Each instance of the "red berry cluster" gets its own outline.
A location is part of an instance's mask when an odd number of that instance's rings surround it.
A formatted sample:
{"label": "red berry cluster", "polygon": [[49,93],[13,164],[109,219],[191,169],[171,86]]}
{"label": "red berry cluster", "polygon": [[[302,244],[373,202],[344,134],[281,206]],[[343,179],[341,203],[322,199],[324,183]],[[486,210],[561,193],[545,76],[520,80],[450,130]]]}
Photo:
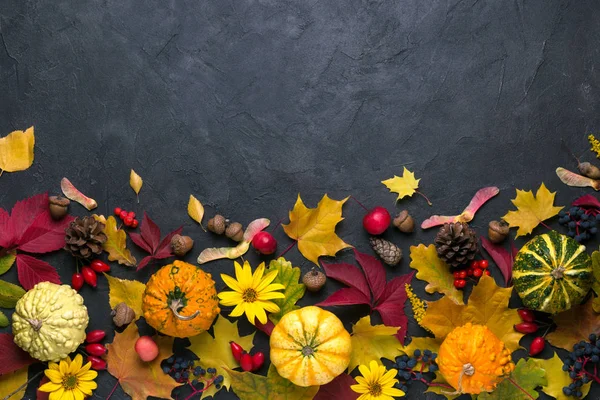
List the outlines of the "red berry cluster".
{"label": "red berry cluster", "polygon": [[[538,331],[539,327],[535,320],[535,315],[533,311],[528,309],[519,309],[518,313],[522,321],[521,323],[514,325],[514,329],[518,332],[526,334],[536,333]],[[532,340],[529,351],[529,356],[534,356],[542,352],[545,346],[545,340],[543,336],[537,336]]]}
{"label": "red berry cluster", "polygon": [[128,227],[135,228],[137,228],[138,224],[138,220],[134,218],[136,217],[135,212],[131,211],[127,211],[117,206],[114,210],[114,214],[122,220],[124,225]]}
{"label": "red berry cluster", "polygon": [[469,276],[477,280],[484,274],[491,275],[490,271],[488,270],[489,262],[486,260],[472,260],[468,268],[453,272],[454,284],[455,288],[459,289],[463,289],[466,285],[467,281],[466,280]]}
{"label": "red berry cluster", "polygon": [[232,354],[243,370],[247,372],[250,371],[255,371],[259,369],[263,364],[265,359],[263,352],[257,352],[251,355],[247,352],[238,344],[232,341],[230,343]]}
{"label": "red berry cluster", "polygon": [[97,259],[91,262],[89,266],[85,266],[81,268],[81,273],[78,271],[72,275],[72,280],[71,285],[75,290],[79,291],[83,286],[84,282],[91,286],[95,288],[97,285],[97,273],[106,272],[110,271],[110,266],[101,260]]}
{"label": "red berry cluster", "polygon": [[107,350],[105,346],[99,343],[105,336],[105,332],[101,330],[94,330],[87,333],[85,341],[87,344],[85,347],[85,352],[88,354],[87,361],[91,363],[91,368],[95,370],[102,370],[106,369],[107,365],[105,361],[100,357],[106,354]]}

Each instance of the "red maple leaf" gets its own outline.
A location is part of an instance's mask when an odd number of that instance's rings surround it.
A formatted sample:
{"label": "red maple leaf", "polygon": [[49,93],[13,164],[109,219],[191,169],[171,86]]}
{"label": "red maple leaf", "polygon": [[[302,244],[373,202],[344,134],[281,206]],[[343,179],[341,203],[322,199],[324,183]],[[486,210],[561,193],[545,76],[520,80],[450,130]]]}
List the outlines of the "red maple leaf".
{"label": "red maple leaf", "polygon": [[181,233],[183,227],[181,227],[170,233],[161,241],[161,232],[159,227],[144,213],[143,220],[140,229],[141,234],[134,233],[130,233],[131,240],[139,247],[150,254],[141,260],[137,267],[137,270],[144,268],[150,261],[164,259],[173,256],[171,245],[171,240],[174,235]]}
{"label": "red maple leaf", "polygon": [[329,400],[337,398],[337,399],[350,400],[355,400],[359,397],[359,393],[354,392],[351,388],[351,386],[357,383],[355,379],[346,373],[343,373],[327,384],[320,386],[319,390],[313,400]]}
{"label": "red maple leaf", "polygon": [[318,304],[318,306],[332,306],[366,304],[370,306],[371,312],[376,311],[380,313],[383,323],[387,326],[400,326],[396,335],[400,341],[404,342],[408,320],[404,312],[404,305],[407,299],[405,284],[411,281],[415,272],[403,275],[386,282],[386,272],[380,261],[374,257],[354,250],[356,259],[362,268],[362,270],[350,264],[345,263],[333,264],[322,264],[327,276],[343,283],[350,287],[340,289]]}
{"label": "red maple leaf", "polygon": [[[48,196],[46,192],[18,202],[13,206],[10,214],[5,210],[0,208],[0,256],[12,251],[41,254],[59,250],[65,246],[65,229],[74,218],[69,215],[58,221],[52,220],[48,206]],[[28,255],[17,253],[16,257],[19,283],[27,290],[31,289],[37,282],[48,281],[60,284],[59,276],[54,267],[47,263]]]}
{"label": "red maple leaf", "polygon": [[3,333],[0,336],[0,375],[1,375],[13,372],[38,361],[30,357],[28,353],[19,348],[14,342],[14,338],[13,334]]}
{"label": "red maple leaf", "polygon": [[504,278],[506,287],[507,288],[512,277],[512,271],[515,257],[518,251],[515,247],[513,242],[510,243],[511,251],[506,250],[502,245],[495,244],[482,237],[482,246],[491,257],[501,272]]}

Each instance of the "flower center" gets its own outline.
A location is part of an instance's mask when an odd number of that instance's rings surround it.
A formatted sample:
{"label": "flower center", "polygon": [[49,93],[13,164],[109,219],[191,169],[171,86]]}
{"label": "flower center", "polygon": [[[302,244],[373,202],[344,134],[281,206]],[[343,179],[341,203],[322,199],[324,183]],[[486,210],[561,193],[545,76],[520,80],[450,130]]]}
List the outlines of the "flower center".
{"label": "flower center", "polygon": [[369,394],[376,397],[381,395],[382,393],[382,388],[380,384],[378,383],[373,383],[369,388]]}
{"label": "flower center", "polygon": [[68,390],[71,390],[76,388],[77,384],[77,377],[72,375],[68,375],[63,378],[63,382],[62,383],[64,388]]}
{"label": "flower center", "polygon": [[255,290],[256,289],[250,288],[244,291],[242,295],[244,302],[251,303],[255,302],[257,299],[257,294]]}

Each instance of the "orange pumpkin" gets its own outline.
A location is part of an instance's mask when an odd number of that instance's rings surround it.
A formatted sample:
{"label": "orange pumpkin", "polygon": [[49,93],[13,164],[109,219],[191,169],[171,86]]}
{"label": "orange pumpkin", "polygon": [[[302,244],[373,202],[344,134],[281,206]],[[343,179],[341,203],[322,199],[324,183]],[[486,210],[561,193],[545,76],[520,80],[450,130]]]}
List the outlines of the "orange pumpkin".
{"label": "orange pumpkin", "polygon": [[477,394],[485,391],[490,392],[508,375],[513,371],[515,366],[511,359],[510,352],[505,346],[503,342],[494,335],[490,329],[485,326],[468,323],[463,326],[456,328],[447,335],[438,352],[438,361],[439,371],[448,383],[461,393]]}
{"label": "orange pumpkin", "polygon": [[158,270],[148,281],[143,297],[142,311],[147,323],[161,333],[176,337],[188,337],[198,335],[208,329],[220,311],[215,284],[210,275],[194,265],[177,260],[172,264],[167,265]]}
{"label": "orange pumpkin", "polygon": [[285,314],[273,330],[270,339],[270,357],[279,374],[296,385],[305,387],[309,386],[326,384],[345,371],[349,364],[351,352],[351,341],[350,336],[339,319],[332,313],[315,306],[309,306]]}

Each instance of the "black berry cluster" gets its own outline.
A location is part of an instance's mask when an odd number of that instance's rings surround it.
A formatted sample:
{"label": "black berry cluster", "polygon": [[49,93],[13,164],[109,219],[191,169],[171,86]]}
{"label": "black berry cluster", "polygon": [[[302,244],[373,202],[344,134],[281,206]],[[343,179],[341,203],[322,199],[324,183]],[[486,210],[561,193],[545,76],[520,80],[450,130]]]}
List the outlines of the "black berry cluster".
{"label": "black berry cluster", "polygon": [[593,213],[590,210],[575,206],[566,211],[562,209],[559,213],[559,223],[568,228],[567,236],[574,238],[579,244],[589,239],[598,232],[597,224],[600,219],[600,214]]}
{"label": "black berry cluster", "polygon": [[582,393],[581,389],[584,384],[593,381],[600,383],[600,379],[598,376],[598,365],[600,362],[600,339],[596,334],[591,334],[588,341],[582,341],[574,345],[573,350],[564,362],[563,371],[568,372],[572,382],[570,385],[563,388],[563,393],[568,396],[572,396],[582,398]]}
{"label": "black berry cluster", "polygon": [[208,389],[213,384],[218,391],[221,387],[224,379],[222,375],[217,375],[216,368],[204,368],[198,364],[198,361],[190,360],[180,356],[172,356],[162,362],[162,369],[164,373],[169,375],[179,383],[187,383],[193,387],[195,393],[201,393]]}
{"label": "black berry cluster", "polygon": [[405,355],[399,356],[395,358],[394,367],[398,370],[397,377],[399,381],[397,387],[406,393],[408,390],[408,386],[414,381],[420,381],[425,383],[430,382],[436,377],[432,374],[438,370],[438,366],[436,362],[437,354],[432,352],[429,350],[421,350],[417,349],[414,352],[412,357]]}

